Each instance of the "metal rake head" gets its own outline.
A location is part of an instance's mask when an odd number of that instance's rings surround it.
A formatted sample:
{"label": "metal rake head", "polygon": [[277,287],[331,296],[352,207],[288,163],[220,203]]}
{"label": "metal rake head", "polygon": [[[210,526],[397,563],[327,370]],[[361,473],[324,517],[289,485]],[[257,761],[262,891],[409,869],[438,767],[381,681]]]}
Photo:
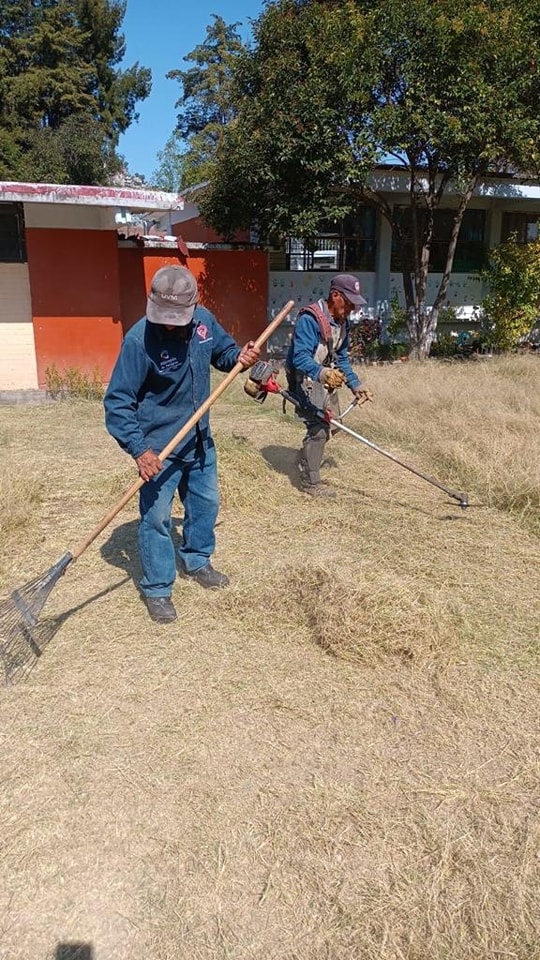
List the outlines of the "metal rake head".
{"label": "metal rake head", "polygon": [[6,683],[10,683],[16,678],[28,672],[42,653],[44,648],[54,633],[51,624],[38,624],[39,616],[53,588],[73,558],[72,553],[66,553],[53,567],[32,581],[15,590],[4,600],[0,603],[0,654],[4,667]]}

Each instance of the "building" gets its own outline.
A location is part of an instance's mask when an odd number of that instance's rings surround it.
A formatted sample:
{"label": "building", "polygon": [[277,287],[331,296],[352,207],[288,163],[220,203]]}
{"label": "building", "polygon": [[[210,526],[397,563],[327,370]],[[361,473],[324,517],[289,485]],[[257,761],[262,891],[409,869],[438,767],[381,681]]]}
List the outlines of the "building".
{"label": "building", "polygon": [[[165,263],[187,263],[198,280],[201,300],[240,342],[254,337],[290,298],[300,305],[327,294],[330,273],[343,270],[358,275],[367,304],[364,313],[383,322],[389,318],[394,298],[404,305],[402,277],[396,261],[389,224],[370,208],[361,206],[341,223],[322,223],[314,248],[292,237],[278,249],[262,250],[253,234],[239,234],[233,243],[225,243],[200,218],[195,192],[185,196],[144,189],[0,182],[0,391],[45,389],[48,369],[75,368],[108,380],[124,333],[144,312],[147,292],[154,272]],[[479,186],[464,217],[446,300],[463,327],[470,327],[485,291],[478,273],[488,249],[515,232],[521,242],[537,237],[540,218],[540,185],[510,176],[493,178]],[[453,214],[451,193],[444,208],[436,212],[435,237],[427,295],[433,298],[438,287]],[[380,166],[372,183],[393,207],[408,215],[407,172]],[[272,339],[271,352],[282,354],[291,329],[292,317]]]}
{"label": "building", "polygon": [[[391,317],[391,304],[396,298],[401,307],[405,305],[402,277],[388,222],[368,206],[359,206],[355,212],[340,222],[322,222],[315,243],[308,248],[301,240],[290,238],[280,247],[269,251],[269,317],[273,316],[284,302],[292,297],[298,304],[311,302],[327,292],[329,272],[349,272],[358,275],[367,304],[364,313],[383,322]],[[455,311],[458,330],[474,325],[476,310],[486,291],[479,274],[488,250],[515,232],[519,243],[537,238],[540,218],[540,186],[536,182],[510,176],[489,178],[479,185],[464,215],[445,304]],[[428,306],[440,286],[457,197],[449,191],[444,207],[435,212],[435,232],[427,291]],[[409,208],[408,171],[390,166],[379,166],[373,177],[371,187],[382,194],[389,205],[406,217]],[[172,214],[169,226],[173,233],[212,246],[217,238],[212,232],[205,233],[195,204],[187,199],[184,208]]]}
{"label": "building", "polygon": [[96,372],[107,383],[124,333],[145,311],[147,292],[156,269],[168,263],[187,263],[198,280],[201,299],[233,334],[242,340],[258,334],[266,321],[268,275],[266,254],[260,251],[198,250],[191,253],[178,237],[156,228],[158,220],[166,224],[185,205],[182,196],[144,189],[0,182],[0,391],[28,391],[47,388],[47,370],[73,368],[89,374]]}

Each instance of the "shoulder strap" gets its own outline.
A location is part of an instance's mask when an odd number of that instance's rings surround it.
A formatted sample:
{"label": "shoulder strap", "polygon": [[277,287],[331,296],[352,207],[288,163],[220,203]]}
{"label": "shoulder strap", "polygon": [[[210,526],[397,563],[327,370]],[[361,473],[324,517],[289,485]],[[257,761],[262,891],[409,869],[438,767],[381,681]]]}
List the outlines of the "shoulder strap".
{"label": "shoulder strap", "polygon": [[307,312],[312,314],[318,323],[320,334],[326,345],[330,361],[332,360],[334,349],[333,339],[331,326],[328,318],[317,302],[302,308],[303,312]]}

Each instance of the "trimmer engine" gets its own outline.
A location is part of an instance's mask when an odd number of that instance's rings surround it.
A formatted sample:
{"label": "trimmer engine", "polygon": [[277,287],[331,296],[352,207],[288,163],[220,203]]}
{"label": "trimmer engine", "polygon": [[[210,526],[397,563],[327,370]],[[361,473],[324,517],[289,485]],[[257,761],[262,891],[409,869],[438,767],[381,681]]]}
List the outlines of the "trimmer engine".
{"label": "trimmer engine", "polygon": [[271,362],[265,361],[257,361],[250,369],[248,378],[244,384],[244,390],[251,398],[260,403],[264,402],[268,393],[279,393],[281,388],[275,379],[278,369]]}

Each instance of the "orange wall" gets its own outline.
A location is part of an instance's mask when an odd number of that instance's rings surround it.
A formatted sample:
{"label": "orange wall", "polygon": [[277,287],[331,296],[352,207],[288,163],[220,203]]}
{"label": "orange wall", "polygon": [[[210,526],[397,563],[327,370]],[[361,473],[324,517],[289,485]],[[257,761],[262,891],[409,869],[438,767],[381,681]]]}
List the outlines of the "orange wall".
{"label": "orange wall", "polygon": [[91,374],[97,367],[104,382],[108,382],[121,345],[122,336],[137,319],[144,315],[146,307],[146,293],[156,270],[168,263],[187,265],[198,281],[201,303],[213,312],[219,321],[241,344],[258,336],[267,324],[268,274],[267,254],[259,251],[207,250],[185,259],[179,251],[155,248],[118,248],[116,231],[33,228],[26,231],[31,297],[39,386],[46,387],[46,369],[54,364],[61,373],[71,366]]}
{"label": "orange wall", "polygon": [[125,331],[146,312],[146,293],[157,270],[166,264],[180,264],[188,267],[198,280],[201,303],[213,312],[224,328],[231,333],[240,344],[259,335],[267,324],[268,268],[267,255],[260,251],[206,250],[184,259],[180,253],[163,249],[132,249],[121,248],[119,252],[121,287],[122,323]]}
{"label": "orange wall", "polygon": [[116,231],[35,228],[26,230],[28,262],[39,386],[46,386],[46,368],[54,363],[60,372],[71,366],[90,373],[97,367],[104,381],[108,381],[122,338],[119,269]]}
{"label": "orange wall", "polygon": [[260,334],[267,324],[268,280],[268,255],[260,251],[208,250],[196,255],[191,255],[187,264],[198,280],[202,303],[214,313],[220,323],[242,344],[249,339],[255,339]]}
{"label": "orange wall", "polygon": [[144,315],[146,307],[147,291],[143,257],[144,251],[139,247],[129,248],[119,247],[118,252],[118,261],[120,284],[120,295],[121,317],[123,331],[124,335],[134,323]]}

